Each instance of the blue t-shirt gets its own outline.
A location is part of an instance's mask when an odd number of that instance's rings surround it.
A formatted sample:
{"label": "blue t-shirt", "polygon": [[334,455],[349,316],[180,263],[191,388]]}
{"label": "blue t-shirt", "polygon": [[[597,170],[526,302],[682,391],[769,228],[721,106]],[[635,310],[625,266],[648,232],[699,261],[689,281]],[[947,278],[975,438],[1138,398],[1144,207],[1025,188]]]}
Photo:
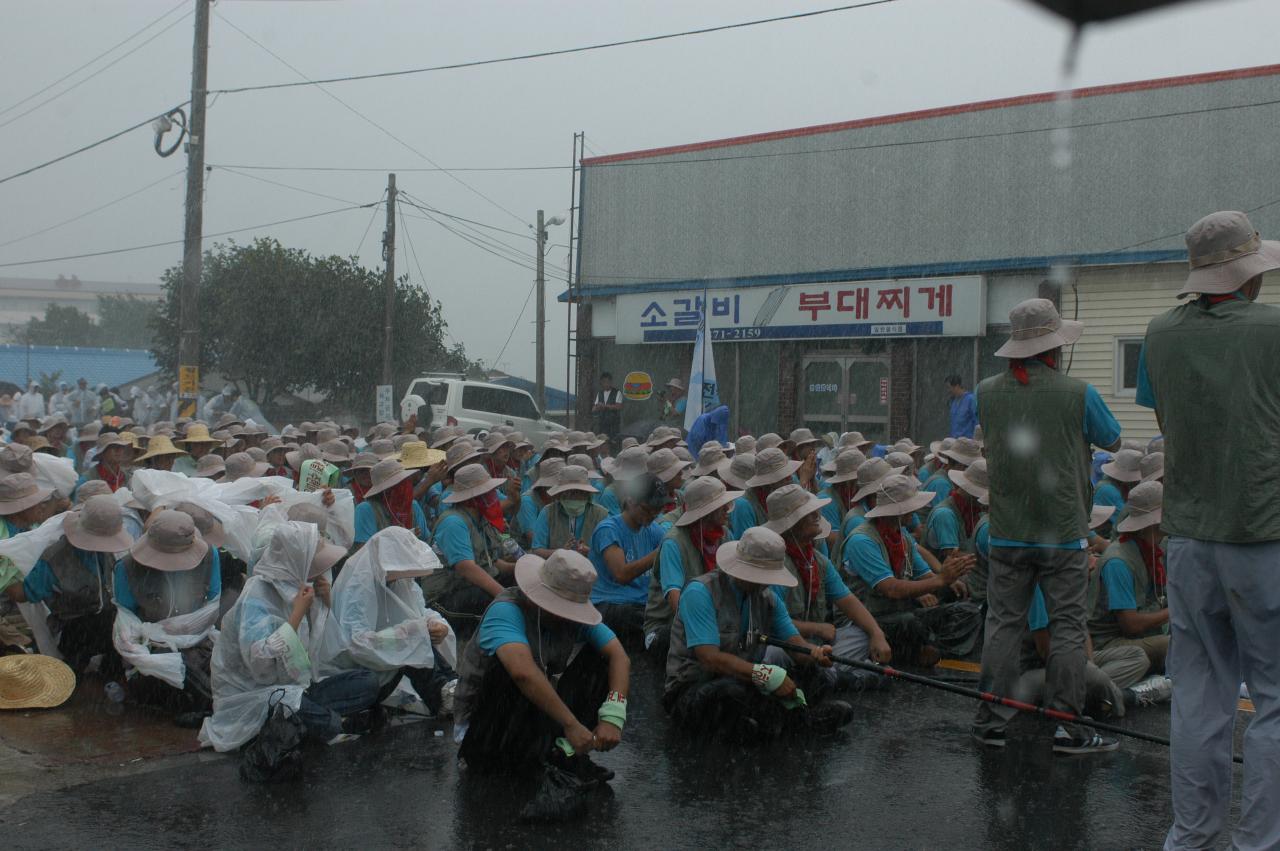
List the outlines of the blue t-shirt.
{"label": "blue t-shirt", "polygon": [[534,494],[531,490],[523,493],[517,515],[517,522],[520,533],[527,539],[531,539],[536,526],[539,514],[546,503],[540,496]]}
{"label": "blue t-shirt", "polygon": [[975,395],[971,392],[966,392],[962,396],[952,399],[949,404],[950,422],[950,437],[955,438],[963,437],[972,438],[977,424],[977,408]]}
{"label": "blue t-shirt", "polygon": [[980,522],[975,535],[975,550],[985,559],[989,559],[991,546],[990,531],[989,523]]}
{"label": "blue t-shirt", "polygon": [[[680,598],[679,613],[684,625],[686,646],[690,649],[701,645],[719,646],[720,639],[715,607],[710,593],[702,582],[690,584]],[[772,637],[783,641],[798,634],[784,605],[773,606],[772,623],[768,626]],[[732,589],[740,609],[742,630],[740,637],[744,637],[749,626],[749,601],[732,582]]]}
{"label": "blue t-shirt", "polygon": [[818,494],[819,498],[830,499],[830,503],[821,509],[821,515],[829,522],[833,529],[840,530],[843,519],[843,512],[840,501],[835,494],[829,488],[823,490]]}
{"label": "blue t-shirt", "polygon": [[441,518],[435,530],[435,541],[444,553],[446,563],[450,568],[464,560],[475,561],[476,557],[471,540],[470,529],[467,521],[457,514]]}
{"label": "blue t-shirt", "polygon": [[740,540],[747,529],[751,528],[756,525],[756,519],[754,507],[746,496],[738,498],[733,504],[729,516],[729,526],[733,539]]}
{"label": "blue t-shirt", "polygon": [[[502,645],[513,643],[529,646],[524,612],[519,604],[509,601],[500,601],[489,604],[477,632],[477,639],[484,655],[493,656]],[[590,644],[595,650],[601,650],[616,637],[613,631],[602,623],[593,626],[579,625],[577,640]]]}
{"label": "blue t-shirt", "polygon": [[[823,574],[825,594],[828,603],[833,603],[847,596],[851,593],[846,584],[839,575],[832,562],[828,561]],[[782,606],[785,607],[788,593],[790,589],[782,586],[771,586],[775,592]]]}
{"label": "blue t-shirt", "polygon": [[1099,484],[1094,493],[1093,504],[1111,506],[1118,511],[1124,508],[1126,501],[1119,488],[1114,482],[1107,480]]}
{"label": "blue t-shirt", "polygon": [[[557,503],[553,501],[544,506],[539,513],[534,525],[532,533],[532,542],[531,547],[535,549],[550,549],[549,537],[550,533],[549,526],[550,512],[559,510]],[[573,534],[576,539],[580,537],[585,521],[585,513],[573,519]]]}
{"label": "blue t-shirt", "polygon": [[934,494],[934,498],[929,506],[934,506],[938,505],[944,501],[950,496],[953,486],[949,478],[945,473],[941,474],[936,473],[930,480],[926,482],[922,489]]}
{"label": "blue t-shirt", "polygon": [[948,506],[937,506],[928,516],[927,526],[928,534],[925,539],[932,543],[937,550],[942,551],[956,549],[960,546],[960,519],[957,513]]}
{"label": "blue t-shirt", "polygon": [[[883,581],[894,577],[891,565],[886,561],[878,544],[866,535],[854,534],[846,540],[843,553],[843,563],[848,571],[857,574],[871,589]],[[914,540],[908,535],[903,535],[910,552],[910,572],[901,577],[906,580],[918,580],[930,574],[931,570],[920,554]]]}
{"label": "blue t-shirt", "polygon": [[593,603],[645,604],[651,571],[647,570],[626,584],[618,583],[605,562],[604,553],[612,547],[621,547],[624,563],[633,563],[650,554],[661,545],[665,533],[657,523],[652,523],[636,531],[620,515],[610,517],[600,522],[593,533],[590,543],[589,557],[597,572],[597,578],[590,597]]}
{"label": "blue t-shirt", "polygon": [[674,539],[666,539],[661,542],[659,561],[659,578],[662,592],[664,596],[672,590],[682,590],[685,584],[685,574],[682,557],[679,545]]}
{"label": "blue t-shirt", "polygon": [[[379,531],[376,514],[370,502],[366,500],[355,507],[354,519],[355,523],[354,534],[354,543],[361,544],[365,543]],[[429,527],[421,504],[416,500],[411,504],[415,526],[415,533],[422,541],[430,543],[431,537],[428,531]]]}
{"label": "blue t-shirt", "polygon": [[[114,598],[117,605],[137,614],[137,602],[128,583],[124,560],[116,562],[114,573]],[[219,598],[221,591],[220,555],[216,548],[211,548],[212,559],[209,588],[205,600],[210,601]]]}
{"label": "blue t-shirt", "polygon": [[606,485],[600,496],[595,499],[595,503],[605,508],[612,517],[621,514],[622,508],[616,494],[616,489],[611,489]]}
{"label": "blue t-shirt", "polygon": [[1100,575],[1100,579],[1106,588],[1109,611],[1132,611],[1137,609],[1132,574],[1127,565],[1122,559],[1112,558],[1103,564]]}
{"label": "blue t-shirt", "polygon": [[[43,559],[39,559],[34,565],[23,581],[24,594],[29,603],[40,603],[47,600],[60,590],[50,565]],[[82,566],[108,588],[110,579],[100,567],[99,554],[72,547],[72,551]],[[109,561],[107,570],[112,571]]]}

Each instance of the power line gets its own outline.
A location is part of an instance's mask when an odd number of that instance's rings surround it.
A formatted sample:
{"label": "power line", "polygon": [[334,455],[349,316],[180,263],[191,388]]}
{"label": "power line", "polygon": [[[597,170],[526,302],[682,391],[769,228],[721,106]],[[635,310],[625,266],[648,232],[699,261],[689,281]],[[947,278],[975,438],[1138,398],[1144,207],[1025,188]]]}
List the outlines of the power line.
{"label": "power line", "polygon": [[[215,12],[216,16],[245,38],[291,70],[309,84],[315,84],[320,91],[341,105],[346,109],[431,165],[439,168],[438,164],[428,156],[336,95],[326,89],[316,81],[312,81],[301,71],[219,13]],[[441,169],[444,173],[460,185],[498,209],[522,222],[519,216],[476,188],[447,170]]]}
{"label": "power line", "polygon": [[241,177],[276,186],[309,195],[348,204],[354,204],[359,203],[349,199],[345,199],[277,181],[242,172],[234,168],[223,166],[207,166],[208,169],[218,169]]}
{"label": "power line", "polygon": [[140,194],[156,186],[184,173],[185,169],[180,169],[145,185],[129,193],[119,197],[72,217],[16,238],[0,243],[1,248],[48,232],[74,222]]}
{"label": "power line", "polygon": [[493,368],[497,368],[507,347],[508,347],[519,325],[528,306],[528,304],[537,285],[536,280],[531,287],[524,303],[514,323],[506,341],[493,362]]}
{"label": "power line", "polygon": [[[504,233],[522,238],[531,240],[536,242],[536,238],[524,233],[513,231],[446,212],[430,206],[420,201],[408,201],[409,204],[425,212],[429,212],[444,216],[448,218]],[[404,193],[411,198],[416,197],[409,193]]]}
{"label": "power line", "polygon": [[116,44],[93,57],[42,88],[4,108],[0,109],[0,115],[4,115],[61,83],[121,47],[175,12],[188,5],[187,0],[180,0],[180,2],[169,10]]}
{"label": "power line", "polygon": [[176,26],[180,24],[194,13],[188,12],[128,51],[92,73],[64,89],[0,124],[0,128],[4,128],[28,115],[33,113],[52,103],[103,73],[129,57]]}
{"label": "power line", "polygon": [[355,251],[352,256],[358,260],[361,249],[362,250],[363,244],[371,229],[372,225],[387,194],[385,188],[377,203],[373,205],[370,219]]}
{"label": "power line", "polygon": [[482,60],[358,75],[352,75],[300,82],[268,84],[209,90],[228,94],[326,84],[403,76],[530,60],[687,37],[807,18],[887,4],[896,0],[869,0],[864,2],[748,21],[617,41]]}
{"label": "power line", "polygon": [[159,113],[154,114],[142,121],[82,147],[42,163],[4,177],[0,179],[0,184],[22,177],[102,145],[141,127],[148,125],[157,118],[168,114],[189,104],[191,100],[186,100]]}
{"label": "power line", "polygon": [[559,165],[532,166],[466,167],[419,167],[397,168],[352,167],[302,166],[283,166],[234,164],[229,166],[224,165],[219,167],[246,170],[321,172],[419,173],[476,172],[560,171],[571,170],[573,166]]}
{"label": "power line", "polygon": [[[427,284],[427,280],[419,261],[418,256],[412,242],[407,222],[402,227],[405,237],[405,241],[408,248],[407,253],[411,254],[414,264],[417,269],[424,290],[430,301],[430,289]],[[456,346],[463,346],[450,332],[448,322],[441,316],[443,334]],[[399,212],[404,215],[402,208]]]}
{"label": "power line", "polygon": [[[55,257],[0,263],[0,268],[38,264],[118,254],[179,244],[183,243],[184,239],[178,239],[122,248]],[[318,218],[356,209],[362,209],[378,205],[379,201],[372,204],[355,205],[307,215],[213,233],[204,234],[203,239],[208,239]]]}

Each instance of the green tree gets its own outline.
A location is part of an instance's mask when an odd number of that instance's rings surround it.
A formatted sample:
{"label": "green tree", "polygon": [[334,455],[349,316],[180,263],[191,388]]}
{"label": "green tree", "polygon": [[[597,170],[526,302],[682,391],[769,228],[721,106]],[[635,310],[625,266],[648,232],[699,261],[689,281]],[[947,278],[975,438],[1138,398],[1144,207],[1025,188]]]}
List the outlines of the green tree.
{"label": "green tree", "polygon": [[31,345],[72,346],[97,346],[98,329],[89,315],[73,306],[65,306],[52,303],[46,305],[44,318],[32,318],[16,334],[19,342]]}
{"label": "green tree", "polygon": [[100,295],[98,299],[98,345],[111,348],[147,348],[151,346],[153,333],[151,321],[158,308],[157,302],[143,299],[131,294],[123,295]]}
{"label": "green tree", "polygon": [[[333,401],[357,410],[370,408],[381,373],[384,292],[382,273],[360,267],[354,258],[313,256],[302,250],[286,248],[274,239],[259,239],[249,245],[217,244],[205,253],[198,302],[201,339],[201,371],[215,370],[235,382],[260,405],[268,406],[275,395],[312,388],[328,395]],[[444,343],[446,326],[439,303],[404,279],[397,281],[393,317],[393,381],[401,392],[413,376],[428,371],[463,371],[470,365],[461,346]],[[172,267],[162,277],[164,296],[152,321],[154,355],[163,369],[175,374],[178,364],[180,267]]]}

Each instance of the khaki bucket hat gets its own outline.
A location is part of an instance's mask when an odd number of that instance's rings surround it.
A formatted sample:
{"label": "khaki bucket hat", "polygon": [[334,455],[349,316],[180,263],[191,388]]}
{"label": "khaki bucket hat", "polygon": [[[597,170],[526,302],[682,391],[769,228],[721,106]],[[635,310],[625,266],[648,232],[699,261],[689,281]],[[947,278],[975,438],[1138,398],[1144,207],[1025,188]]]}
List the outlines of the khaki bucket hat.
{"label": "khaki bucket hat", "polygon": [[467,464],[459,469],[455,475],[453,489],[442,501],[447,504],[457,504],[479,496],[506,485],[508,479],[491,477],[486,469],[478,464]]}
{"label": "khaki bucket hat", "polygon": [[75,504],[78,505],[82,504],[92,497],[105,495],[109,496],[113,493],[109,484],[101,480],[88,480],[77,487],[75,491]]}
{"label": "khaki bucket hat", "polygon": [[1237,211],[1220,211],[1205,216],[1191,226],[1185,236],[1190,270],[1187,280],[1177,297],[1181,298],[1194,294],[1229,294],[1237,290],[1255,276],[1280,268],[1280,242],[1263,240],[1245,213]]}
{"label": "khaki bucket hat", "polygon": [[463,465],[481,457],[481,453],[471,441],[459,439],[453,442],[446,452],[446,461],[448,469],[452,471]]}
{"label": "khaki bucket hat", "polygon": [[1124,533],[1133,532],[1159,524],[1162,520],[1162,507],[1163,487],[1160,482],[1153,481],[1138,484],[1130,492],[1126,506],[1128,513],[1125,518],[1119,521],[1116,526],[1117,531]]}
{"label": "khaki bucket hat", "polygon": [[348,467],[348,471],[361,470],[359,469],[370,470],[381,460],[372,453],[368,452],[361,452],[354,456],[351,463]]}
{"label": "khaki bucket hat", "polygon": [[930,453],[926,455],[924,461],[929,462],[935,460],[944,450],[948,450],[954,445],[955,439],[950,437],[937,441],[932,442],[929,447]]}
{"label": "khaki bucket hat", "polygon": [[748,488],[761,487],[790,479],[802,465],[802,462],[789,459],[779,448],[767,448],[758,452],[755,457],[755,474],[747,483]]}
{"label": "khaki bucket hat", "polygon": [[866,513],[867,518],[908,515],[920,510],[931,503],[934,497],[933,492],[921,490],[920,482],[913,477],[896,474],[883,479],[875,485],[876,506]]}
{"label": "khaki bucket hat", "polygon": [[571,454],[567,459],[567,464],[581,467],[587,471],[588,477],[592,480],[603,480],[604,477],[596,470],[595,463],[591,456],[580,453]]}
{"label": "khaki bucket hat", "polygon": [[151,438],[146,452],[136,460],[139,464],[152,458],[171,455],[188,455],[185,451],[176,447],[168,436],[158,435]]}
{"label": "khaki bucket hat", "polygon": [[746,435],[738,438],[735,442],[735,452],[738,454],[749,453],[754,454],[756,450],[756,439],[752,436]]}
{"label": "khaki bucket hat", "polygon": [[648,452],[643,446],[637,445],[622,450],[615,459],[606,459],[602,463],[606,473],[619,482],[633,479],[647,472],[647,466]]}
{"label": "khaki bucket hat", "polygon": [[[484,438],[482,442],[483,450],[484,454],[492,454],[498,451],[505,446],[512,445],[511,441],[507,435],[496,431],[490,431]],[[575,444],[575,446],[580,445],[584,447],[587,445],[584,439],[580,444]]]}
{"label": "khaki bucket hat", "polygon": [[646,471],[652,474],[664,483],[672,481],[684,471],[688,465],[682,460],[670,449],[661,449],[649,456],[646,462]]}
{"label": "khaki bucket hat", "polygon": [[[334,464],[346,463],[350,461],[351,455],[349,448],[344,442],[335,438],[318,445],[322,460]],[[374,452],[381,457],[386,457],[394,453],[394,449],[390,452],[382,453]],[[390,448],[389,441],[386,448]]]}
{"label": "khaki bucket hat", "polygon": [[449,445],[465,433],[461,428],[452,426],[439,426],[431,432],[429,443],[431,448],[438,449],[447,449]]}
{"label": "khaki bucket hat", "polygon": [[789,530],[805,517],[831,503],[830,498],[820,498],[810,493],[799,484],[790,484],[773,491],[767,498],[766,507],[769,520],[764,527],[781,535]]}
{"label": "khaki bucket hat", "polygon": [[575,430],[567,432],[565,436],[565,443],[570,450],[577,449],[584,449],[590,446],[591,442],[585,432]]}
{"label": "khaki bucket hat", "polygon": [[678,378],[672,377],[666,384],[667,387],[675,388],[683,391],[688,389],[687,388],[683,381]]}
{"label": "khaki bucket hat", "polygon": [[17,514],[43,502],[52,495],[53,490],[39,485],[31,473],[12,473],[0,478],[0,516],[7,516]]}
{"label": "khaki bucket hat", "polygon": [[914,462],[911,456],[906,453],[895,451],[887,453],[884,457],[886,461],[892,466],[896,468],[900,468],[905,471],[913,467]]}
{"label": "khaki bucket hat", "polygon": [[723,482],[716,478],[708,476],[703,476],[692,481],[686,488],[684,494],[684,511],[674,524],[678,526],[689,526],[706,517],[723,507],[731,504],[743,495],[742,491],[729,491]]}
{"label": "khaki bucket hat", "polygon": [[243,426],[244,422],[230,413],[224,413],[217,419],[213,425],[213,431],[226,430],[236,425]]}
{"label": "khaki bucket hat", "polygon": [[202,538],[211,546],[220,547],[225,545],[226,539],[224,526],[218,518],[204,508],[192,502],[185,501],[174,504],[173,509],[190,516]]}
{"label": "khaki bucket hat", "polygon": [[1164,452],[1156,451],[1143,456],[1139,465],[1142,482],[1157,481],[1162,481],[1164,474]]}
{"label": "khaki bucket hat", "polygon": [[1010,311],[1011,338],[994,353],[996,357],[1018,359],[1030,357],[1075,343],[1082,335],[1084,326],[1082,322],[1062,319],[1053,303],[1047,299],[1033,298],[1021,302]]}
{"label": "khaki bucket hat", "polygon": [[270,466],[265,462],[255,461],[253,457],[246,452],[237,452],[225,458],[225,477],[228,482],[233,482],[243,478],[255,478],[265,475]]}
{"label": "khaki bucket hat", "polygon": [[69,699],[75,688],[75,675],[71,668],[62,661],[43,655],[22,653],[0,657],[0,709],[16,710],[58,707]]}
{"label": "khaki bucket hat", "polygon": [[405,469],[400,462],[391,457],[377,462],[370,470],[371,486],[365,493],[366,498],[375,496],[397,485],[417,472]]}
{"label": "khaki bucket hat", "polygon": [[940,454],[960,464],[968,466],[983,458],[981,448],[977,442],[971,438],[960,437],[954,440],[951,446],[940,450]]}
{"label": "khaki bucket hat", "polygon": [[602,618],[599,612],[590,602],[591,593],[598,574],[589,559],[574,551],[558,549],[547,560],[530,553],[517,560],[514,572],[517,585],[527,598],[542,610],[566,620],[591,626],[601,623]]}
{"label": "khaki bucket hat", "polygon": [[766,449],[779,448],[784,442],[782,437],[775,433],[767,433],[756,439],[756,445],[755,449],[757,456]]}
{"label": "khaki bucket hat", "polygon": [[822,444],[822,440],[814,435],[810,429],[806,428],[797,428],[791,432],[785,442],[790,445],[795,449],[808,445]]}
{"label": "khaki bucket hat", "polygon": [[555,487],[558,483],[559,472],[567,465],[565,459],[557,458],[550,458],[540,462],[537,467],[538,476],[531,487],[547,489]]}
{"label": "khaki bucket hat", "polygon": [[863,450],[874,445],[874,441],[868,439],[859,431],[846,432],[841,435],[837,445],[841,447],[848,447],[857,448]]}
{"label": "khaki bucket hat", "polygon": [[871,495],[885,478],[903,473],[903,468],[894,468],[885,458],[870,458],[858,468],[856,481],[859,487],[853,497],[853,502],[859,502]]}
{"label": "khaki bucket hat", "polygon": [[45,417],[42,421],[38,430],[39,435],[45,435],[50,431],[60,426],[65,428],[69,428],[69,421],[64,417],[56,414]]}
{"label": "khaki bucket hat", "polygon": [[226,471],[226,465],[225,461],[222,457],[215,454],[210,454],[202,457],[197,461],[194,476],[202,478],[215,478],[225,475]]}
{"label": "khaki bucket hat", "polygon": [[1112,461],[1102,465],[1100,469],[1103,474],[1116,481],[1128,483],[1136,483],[1142,480],[1141,463],[1144,454],[1138,450],[1128,449],[1122,449],[1115,453]]}
{"label": "khaki bucket hat", "polygon": [[[431,450],[424,441],[410,440],[401,447],[399,459],[404,469],[424,469],[434,466],[447,458],[443,450]],[[377,457],[369,453],[371,458]]]}
{"label": "khaki bucket hat", "polygon": [[639,440],[633,436],[624,437],[619,448],[622,450],[637,447],[640,445]]}
{"label": "khaki bucket hat", "polygon": [[134,444],[117,432],[106,432],[99,435],[95,446],[99,456],[108,448],[112,446],[120,446],[128,448],[132,448]]}
{"label": "khaki bucket hat", "polygon": [[698,456],[697,463],[692,472],[696,476],[706,476],[714,473],[718,475],[719,466],[727,457],[723,448],[719,444],[711,443],[701,448]]}
{"label": "khaki bucket hat", "polygon": [[1110,520],[1117,510],[1114,506],[1094,504],[1091,508],[1089,523],[1089,530],[1095,530]]}
{"label": "khaki bucket hat", "polygon": [[150,517],[145,534],[130,547],[130,553],[139,564],[161,571],[172,572],[194,569],[203,560],[209,549],[209,545],[199,534],[192,517],[180,511],[166,509],[155,513]]}
{"label": "khaki bucket hat", "polygon": [[598,492],[590,482],[586,468],[572,464],[567,464],[558,471],[556,485],[549,490],[550,496],[556,496],[568,492],[578,492],[593,496]]}
{"label": "khaki bucket hat", "polygon": [[122,553],[130,549],[134,540],[124,528],[121,506],[110,496],[102,495],[88,498],[78,509],[66,513],[63,519],[63,531],[69,543],[77,549],[93,552]]}
{"label": "khaki bucket hat", "polygon": [[256,462],[268,463],[268,452],[260,447],[253,447],[251,446],[242,451],[250,455]]}
{"label": "khaki bucket hat", "polygon": [[786,546],[782,538],[775,532],[763,526],[748,528],[739,540],[726,543],[719,547],[716,554],[717,566],[726,574],[739,580],[757,585],[795,587],[799,582],[785,567],[784,561]]}
{"label": "khaki bucket hat", "polygon": [[10,443],[0,446],[0,471],[6,473],[33,472],[34,468],[33,450],[24,443]]}
{"label": "khaki bucket hat", "polygon": [[915,443],[909,438],[904,438],[895,442],[892,447],[892,451],[902,452],[908,455],[914,455],[925,451],[926,447],[921,446]]}
{"label": "khaki bucket hat", "polygon": [[726,459],[721,462],[717,471],[720,478],[729,485],[737,489],[745,491],[749,480],[754,477],[756,460],[754,452],[740,452],[731,459]]}
{"label": "khaki bucket hat", "polygon": [[990,489],[987,463],[985,459],[980,459],[969,465],[965,470],[952,470],[948,472],[948,478],[967,493],[980,500],[988,498]]}
{"label": "khaki bucket hat", "polygon": [[823,466],[823,472],[828,474],[825,480],[827,484],[835,484],[856,481],[859,467],[867,460],[865,455],[859,450],[855,448],[846,448],[840,452],[832,462]]}

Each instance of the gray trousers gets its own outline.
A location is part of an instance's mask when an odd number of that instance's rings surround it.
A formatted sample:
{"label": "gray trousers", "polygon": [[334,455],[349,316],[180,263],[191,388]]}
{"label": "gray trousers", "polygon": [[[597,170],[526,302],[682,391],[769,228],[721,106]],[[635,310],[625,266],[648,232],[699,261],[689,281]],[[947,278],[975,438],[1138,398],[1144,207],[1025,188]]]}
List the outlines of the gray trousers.
{"label": "gray trousers", "polygon": [[1280,647],[1277,643],[1280,623],[1280,542],[1248,545],[1235,545],[1172,537],[1168,546],[1168,589],[1171,635],[1168,671],[1173,680],[1171,724],[1171,771],[1174,823],[1165,841],[1165,849],[1196,849],[1210,847],[1226,825],[1231,796],[1233,734],[1241,679],[1247,684],[1257,712],[1244,737],[1245,758],[1240,820],[1232,835],[1233,849],[1280,848]]}
{"label": "gray trousers", "polygon": [[1150,658],[1142,646],[1112,641],[1104,648],[1095,651],[1093,663],[1121,689],[1130,687],[1141,681],[1147,674],[1151,667]]}
{"label": "gray trousers", "polygon": [[[1085,700],[1087,553],[1083,550],[992,547],[989,563],[988,605],[979,689],[1004,696],[1011,696],[1020,675],[1020,647],[1028,628],[1027,618],[1034,587],[1038,583],[1043,594],[1049,618],[1050,648],[1046,662],[1044,706],[1081,715]],[[985,702],[980,705],[972,728],[976,734],[1003,729],[1019,711]],[[1065,723],[1061,724],[1074,736],[1087,735],[1086,728]]]}

